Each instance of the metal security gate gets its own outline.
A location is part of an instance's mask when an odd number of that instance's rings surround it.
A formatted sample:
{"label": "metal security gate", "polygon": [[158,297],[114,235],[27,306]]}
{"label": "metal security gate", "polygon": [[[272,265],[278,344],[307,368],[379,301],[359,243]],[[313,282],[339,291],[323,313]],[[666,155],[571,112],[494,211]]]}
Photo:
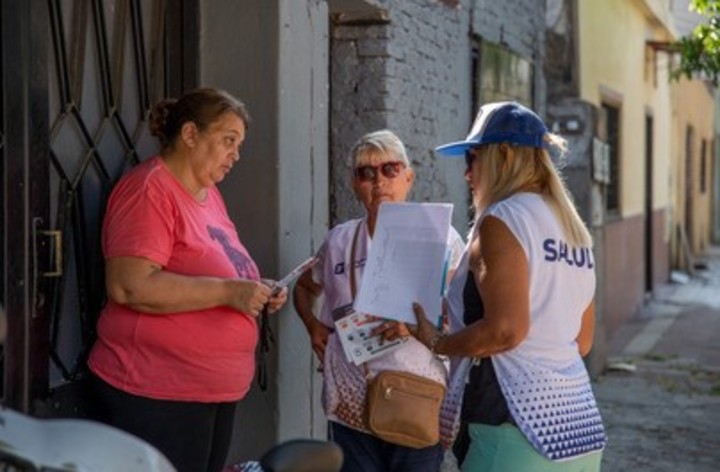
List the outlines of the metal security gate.
{"label": "metal security gate", "polygon": [[3,167],[2,241],[2,300],[7,309],[8,331],[5,346],[3,404],[41,416],[86,415],[89,404],[84,399],[85,360],[94,338],[95,322],[104,302],[104,276],[100,245],[100,231],[107,197],[117,179],[129,168],[158,150],[147,130],[147,113],[152,103],[196,85],[198,50],[198,0],[1,0],[0,36],[2,40],[2,121],[0,145]]}

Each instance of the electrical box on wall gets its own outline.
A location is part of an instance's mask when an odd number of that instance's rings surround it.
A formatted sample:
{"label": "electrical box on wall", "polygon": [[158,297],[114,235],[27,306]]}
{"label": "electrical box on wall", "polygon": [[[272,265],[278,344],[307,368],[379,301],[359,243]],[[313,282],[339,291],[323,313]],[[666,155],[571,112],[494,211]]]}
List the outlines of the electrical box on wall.
{"label": "electrical box on wall", "polygon": [[593,138],[592,167],[592,177],[594,181],[603,184],[608,184],[610,181],[610,148],[608,144],[597,138]]}

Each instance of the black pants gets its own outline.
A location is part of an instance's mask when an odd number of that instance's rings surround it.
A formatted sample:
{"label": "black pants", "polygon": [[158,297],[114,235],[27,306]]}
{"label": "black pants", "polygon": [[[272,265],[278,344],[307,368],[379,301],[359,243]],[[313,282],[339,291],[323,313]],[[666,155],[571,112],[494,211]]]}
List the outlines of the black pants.
{"label": "black pants", "polygon": [[220,472],[224,467],[231,440],[235,411],[238,402],[222,403],[207,403],[157,400],[129,394],[115,388],[95,376],[93,382],[103,421],[138,437],[146,441],[158,449],[169,459],[179,472]]}

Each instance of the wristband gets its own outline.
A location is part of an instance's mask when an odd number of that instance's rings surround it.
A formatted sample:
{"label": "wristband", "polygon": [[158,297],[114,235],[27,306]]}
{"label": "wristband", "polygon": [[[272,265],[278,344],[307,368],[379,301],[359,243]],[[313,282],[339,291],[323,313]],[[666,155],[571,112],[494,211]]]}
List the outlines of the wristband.
{"label": "wristband", "polygon": [[430,339],[428,346],[429,350],[435,355],[438,355],[435,349],[437,345],[437,344],[441,339],[446,337],[447,336],[443,333],[439,333],[434,336],[434,337]]}

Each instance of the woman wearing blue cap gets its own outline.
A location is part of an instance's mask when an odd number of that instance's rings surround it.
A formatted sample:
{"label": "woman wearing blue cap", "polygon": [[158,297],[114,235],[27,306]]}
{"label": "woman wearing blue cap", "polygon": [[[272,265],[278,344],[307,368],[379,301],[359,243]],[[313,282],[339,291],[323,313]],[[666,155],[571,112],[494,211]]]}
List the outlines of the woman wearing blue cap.
{"label": "woman wearing blue cap", "polygon": [[470,240],[449,290],[447,304],[454,327],[452,335],[445,336],[426,320],[422,306],[414,306],[418,323],[412,334],[437,354],[475,358],[464,396],[462,415],[470,440],[462,466],[462,471],[598,471],[606,438],[582,356],[589,352],[593,340],[595,275],[591,236],[575,209],[570,196],[552,162],[548,150],[553,147],[562,155],[566,150],[565,140],[548,132],[541,119],[529,109],[512,101],[483,105],[466,140],[438,147],[440,155],[465,156],[467,164],[466,176],[473,194],[476,217]]}

